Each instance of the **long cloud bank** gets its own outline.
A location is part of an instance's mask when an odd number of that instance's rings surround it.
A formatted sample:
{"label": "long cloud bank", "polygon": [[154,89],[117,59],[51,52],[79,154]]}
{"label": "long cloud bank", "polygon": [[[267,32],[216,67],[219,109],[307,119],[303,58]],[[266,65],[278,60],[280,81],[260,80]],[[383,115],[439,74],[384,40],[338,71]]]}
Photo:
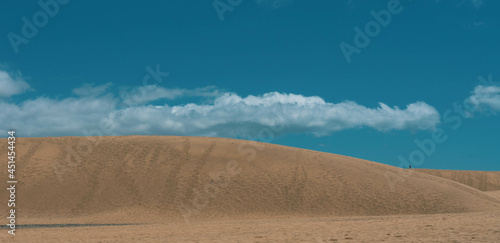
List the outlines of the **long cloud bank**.
{"label": "long cloud bank", "polygon": [[[381,103],[376,108],[369,108],[350,101],[335,103],[325,102],[321,97],[273,92],[257,96],[242,97],[234,93],[210,91],[213,87],[195,90],[174,90],[177,97],[184,93],[188,95],[198,95],[204,97],[208,94],[218,95],[209,104],[198,104],[192,103],[174,106],[144,104],[140,103],[130,106],[124,106],[115,95],[109,92],[103,93],[103,88],[84,87],[89,91],[75,89],[79,96],[60,100],[43,97],[24,101],[18,104],[0,101],[0,130],[15,128],[20,136],[72,136],[99,135],[99,131],[104,135],[180,135],[203,136],[240,137],[246,138],[256,136],[265,128],[272,129],[275,135],[291,133],[303,133],[324,136],[340,130],[367,127],[382,131],[395,130],[432,130],[440,121],[440,116],[436,109],[423,102],[412,103],[402,109]],[[161,87],[160,91],[168,95],[163,97],[156,92],[152,92],[157,99],[171,97],[167,89]]]}

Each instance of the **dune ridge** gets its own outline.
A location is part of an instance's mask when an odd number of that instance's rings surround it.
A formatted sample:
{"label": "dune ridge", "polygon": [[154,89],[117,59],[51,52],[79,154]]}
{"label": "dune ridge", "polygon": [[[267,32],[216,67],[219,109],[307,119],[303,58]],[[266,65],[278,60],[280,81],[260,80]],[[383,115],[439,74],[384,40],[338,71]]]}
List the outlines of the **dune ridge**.
{"label": "dune ridge", "polygon": [[477,189],[481,191],[495,191],[500,190],[500,172],[496,171],[468,171],[446,170],[422,169],[416,169],[417,171],[440,177],[458,182]]}
{"label": "dune ridge", "polygon": [[[500,209],[500,201],[480,191],[465,185],[414,170],[391,190],[386,179],[387,172],[399,175],[405,174],[408,170],[345,156],[277,145],[242,140],[221,138],[164,136],[122,136],[117,137],[98,137],[18,138],[16,151],[18,159],[17,176],[20,190],[17,195],[20,223],[34,223],[39,219],[53,223],[127,223],[159,221],[193,221],[207,219],[314,217],[415,214],[432,214],[476,212]],[[7,201],[7,194],[2,192],[0,200]],[[6,179],[7,173],[2,169],[2,180]],[[0,154],[6,154],[6,148],[1,147]],[[6,205],[1,204],[2,210],[6,210]]]}

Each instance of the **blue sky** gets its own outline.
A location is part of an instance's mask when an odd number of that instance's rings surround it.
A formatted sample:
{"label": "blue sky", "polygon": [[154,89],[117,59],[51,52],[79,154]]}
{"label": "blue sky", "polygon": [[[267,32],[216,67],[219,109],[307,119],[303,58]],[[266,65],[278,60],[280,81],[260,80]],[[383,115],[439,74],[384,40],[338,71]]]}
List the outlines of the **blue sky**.
{"label": "blue sky", "polygon": [[42,0],[38,1],[9,1],[0,8],[0,92],[0,130],[15,128],[18,135],[23,137],[106,135],[170,135],[215,136],[254,139],[280,144],[346,155],[404,167],[406,161],[420,168],[487,170],[500,170],[499,136],[500,86],[498,75],[500,44],[500,2],[490,0],[420,1],[396,0],[376,1],[227,0],[213,1],[154,1],[110,3],[95,1]]}

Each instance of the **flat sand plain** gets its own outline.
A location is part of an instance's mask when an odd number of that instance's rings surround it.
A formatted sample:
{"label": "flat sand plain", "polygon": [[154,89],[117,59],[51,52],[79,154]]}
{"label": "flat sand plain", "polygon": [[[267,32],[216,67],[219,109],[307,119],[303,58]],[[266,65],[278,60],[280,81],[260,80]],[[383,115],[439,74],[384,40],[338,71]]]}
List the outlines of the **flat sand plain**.
{"label": "flat sand plain", "polygon": [[[428,171],[406,170],[378,163],[339,155],[250,141],[219,138],[160,136],[125,136],[117,137],[17,138],[17,165],[16,222],[18,226],[37,224],[134,224],[138,225],[70,227],[46,227],[18,228],[15,236],[10,236],[4,227],[0,237],[1,242],[290,242],[372,242],[388,241],[411,242],[500,242],[500,202],[496,172],[460,172],[434,174]],[[8,193],[4,192],[0,195],[0,210],[7,216]],[[1,170],[0,179],[7,182],[7,170]],[[6,145],[0,148],[0,154],[6,154]],[[8,144],[6,139],[0,139],[0,143]]]}
{"label": "flat sand plain", "polygon": [[500,229],[499,224],[500,212],[489,212],[487,213],[469,213],[447,214],[391,216],[339,217],[317,218],[300,218],[222,221],[218,220],[192,223],[188,225],[181,223],[168,223],[128,226],[80,227],[76,228],[49,228],[21,229],[16,237],[7,237],[5,232],[0,238],[4,242],[319,242],[443,242],[500,242]]}

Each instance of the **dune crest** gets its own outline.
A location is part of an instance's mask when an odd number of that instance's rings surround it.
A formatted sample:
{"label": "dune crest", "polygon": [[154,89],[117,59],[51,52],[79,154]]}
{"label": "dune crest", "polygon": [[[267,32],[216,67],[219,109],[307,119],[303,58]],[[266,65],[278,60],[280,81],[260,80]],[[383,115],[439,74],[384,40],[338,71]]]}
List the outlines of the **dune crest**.
{"label": "dune crest", "polygon": [[425,173],[444,178],[458,182],[477,189],[481,191],[495,191],[500,190],[500,172],[496,171],[467,171],[445,170],[421,169],[417,169],[417,171]]}

